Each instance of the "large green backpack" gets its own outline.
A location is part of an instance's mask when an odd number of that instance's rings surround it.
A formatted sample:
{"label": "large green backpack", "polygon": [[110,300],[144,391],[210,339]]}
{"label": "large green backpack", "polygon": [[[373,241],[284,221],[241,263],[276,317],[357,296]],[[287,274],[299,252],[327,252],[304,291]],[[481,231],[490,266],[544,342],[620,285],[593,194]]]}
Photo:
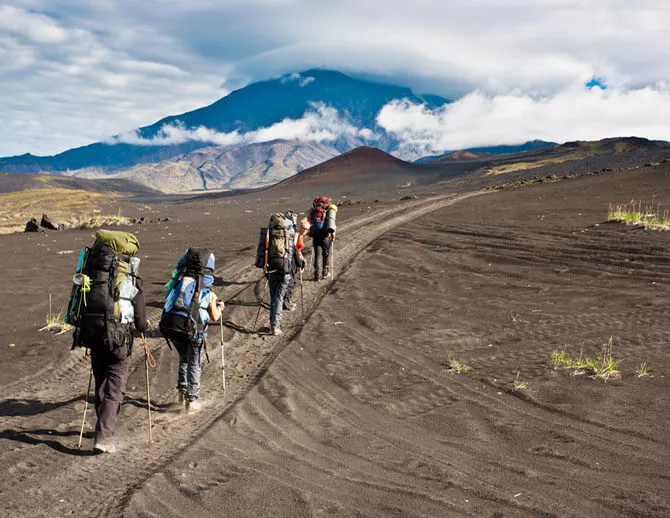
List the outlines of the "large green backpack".
{"label": "large green backpack", "polygon": [[82,251],[75,275],[71,299],[65,320],[76,327],[73,346],[91,347],[91,342],[107,340],[111,347],[132,340],[132,324],[134,320],[133,299],[137,293],[136,278],[140,258],[136,257],[139,250],[139,242],[135,236],[127,232],[100,230],[96,233],[93,247]]}
{"label": "large green backpack", "polygon": [[271,273],[275,272],[284,274],[291,273],[294,250],[294,246],[293,237],[290,228],[290,223],[283,214],[278,213],[272,215],[269,222],[267,244],[267,271]]}

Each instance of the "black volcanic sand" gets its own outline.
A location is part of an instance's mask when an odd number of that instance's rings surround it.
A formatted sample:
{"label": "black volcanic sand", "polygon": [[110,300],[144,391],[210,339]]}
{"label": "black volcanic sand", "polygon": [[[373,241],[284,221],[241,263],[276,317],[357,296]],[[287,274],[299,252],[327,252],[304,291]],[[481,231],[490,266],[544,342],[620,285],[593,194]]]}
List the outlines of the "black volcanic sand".
{"label": "black volcanic sand", "polygon": [[[262,312],[260,335],[251,333],[259,301],[268,299],[253,263],[258,228],[277,207],[308,207],[312,192],[267,193],[140,206],[148,216],[173,218],[169,223],[138,227],[151,320],[158,320],[162,287],[176,259],[189,244],[211,247],[217,254],[217,291],[227,302],[224,326],[228,390],[222,390],[218,328],[213,328],[203,384],[204,410],[197,415],[182,415],[174,408],[176,357],[155,334],[148,339],[158,366],[151,371],[154,444],[148,444],[143,356],[137,350],[117,434],[122,450],[118,455],[91,456],[93,417],[89,409],[83,450],[76,449],[89,371],[82,350],[69,352],[69,336],[37,331],[45,315],[50,291],[56,308],[65,304],[78,248],[91,242],[91,232],[73,231],[36,236],[2,236],[1,258],[7,281],[0,289],[0,359],[6,367],[0,375],[0,466],[7,474],[0,484],[1,516],[121,515],[132,516],[394,515],[467,516],[667,516],[670,512],[668,473],[668,338],[670,334],[670,234],[605,223],[608,203],[642,199],[670,207],[670,172],[663,166],[578,178],[502,192],[465,194],[450,192],[448,183],[428,188],[436,196],[398,203],[400,192],[347,194],[366,202],[341,209],[333,282],[304,282],[307,324],[301,325],[301,310],[286,314],[285,336],[267,336],[267,310]],[[606,382],[554,368],[549,358],[554,349],[596,356],[611,335],[622,378]],[[450,357],[468,363],[473,370],[458,375],[447,370]],[[648,361],[653,376],[636,379],[634,367]],[[514,390],[516,374],[529,388]]]}

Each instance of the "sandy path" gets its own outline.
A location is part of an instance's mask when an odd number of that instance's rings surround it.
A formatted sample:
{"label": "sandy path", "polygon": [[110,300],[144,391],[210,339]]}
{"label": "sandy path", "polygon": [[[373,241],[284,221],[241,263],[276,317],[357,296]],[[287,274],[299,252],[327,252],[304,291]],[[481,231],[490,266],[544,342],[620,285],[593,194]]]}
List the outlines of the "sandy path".
{"label": "sandy path", "polygon": [[[210,429],[228,409],[255,385],[278,355],[300,330],[300,311],[287,315],[287,334],[281,338],[250,335],[262,286],[258,272],[245,257],[228,263],[215,274],[235,281],[216,291],[227,302],[225,338],[227,350],[226,359],[229,386],[225,396],[220,386],[219,353],[217,328],[211,336],[210,356],[213,362],[206,367],[204,382],[208,404],[205,411],[195,416],[183,416],[172,409],[177,355],[168,350],[160,338],[149,338],[149,343],[157,362],[157,369],[152,372],[152,402],[157,406],[154,415],[154,444],[147,445],[143,358],[136,351],[128,385],[128,399],[116,433],[123,442],[123,452],[114,456],[91,456],[89,451],[75,449],[83,404],[79,399],[88,379],[88,364],[81,351],[76,351],[56,369],[49,369],[52,378],[46,383],[40,382],[41,372],[2,387],[0,397],[22,401],[40,401],[40,411],[34,413],[21,409],[4,417],[3,424],[4,449],[0,451],[0,464],[7,466],[10,475],[0,489],[0,509],[8,516],[43,515],[91,515],[120,514],[129,503],[136,489],[153,474],[162,471],[191,444]],[[336,275],[379,234],[422,215],[474,195],[462,196],[444,195],[377,211],[374,215],[361,217],[342,226],[339,235],[347,237],[336,242]],[[306,310],[309,316],[318,306],[330,285],[326,283],[305,283]],[[160,309],[152,307],[149,316],[154,323],[158,320]],[[87,439],[90,443],[93,418],[89,413]],[[53,440],[35,439],[35,435],[53,435]],[[22,490],[18,496],[15,491],[17,482]]]}
{"label": "sandy path", "polygon": [[[277,358],[259,384],[179,456],[133,492],[125,514],[274,516],[452,516],[666,516],[668,512],[668,359],[665,350],[669,328],[670,267],[667,237],[602,223],[601,205],[595,198],[647,191],[640,178],[618,177],[619,185],[599,179],[480,199],[434,211],[371,241],[339,275],[305,327]],[[552,369],[549,359],[552,350],[566,344],[574,355],[582,342],[590,355],[613,333],[622,359],[622,380],[607,383]],[[449,355],[468,362],[474,371],[459,375],[445,371]],[[634,378],[633,367],[639,360],[647,360],[657,369],[654,378]],[[522,392],[511,387],[517,370],[531,386]],[[556,209],[555,219],[539,217]],[[551,203],[571,194],[570,202]]]}

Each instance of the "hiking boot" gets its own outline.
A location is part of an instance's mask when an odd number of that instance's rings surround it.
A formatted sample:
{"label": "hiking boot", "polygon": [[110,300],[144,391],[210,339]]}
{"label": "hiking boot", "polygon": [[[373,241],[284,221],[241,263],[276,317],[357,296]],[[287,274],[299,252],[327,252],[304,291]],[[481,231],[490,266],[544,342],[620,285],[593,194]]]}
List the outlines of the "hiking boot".
{"label": "hiking boot", "polygon": [[285,311],[291,312],[295,310],[296,308],[296,304],[289,304],[283,307],[284,312]]}
{"label": "hiking boot", "polygon": [[329,270],[330,269],[326,268],[323,270],[322,277],[323,279],[327,279],[329,276]]}
{"label": "hiking boot", "polygon": [[115,453],[116,449],[115,445],[111,444],[104,444],[96,442],[94,442],[94,446],[93,448],[95,452],[100,453]]}
{"label": "hiking boot", "polygon": [[178,391],[178,405],[181,406],[185,406],[186,402],[186,392],[187,392],[186,388],[179,388]]}
{"label": "hiking boot", "polygon": [[283,335],[282,334],[282,330],[278,327],[274,327],[271,329],[272,335],[277,336]]}
{"label": "hiking boot", "polygon": [[202,408],[202,403],[197,399],[188,399],[186,402],[186,410],[189,412],[197,412],[201,410]]}

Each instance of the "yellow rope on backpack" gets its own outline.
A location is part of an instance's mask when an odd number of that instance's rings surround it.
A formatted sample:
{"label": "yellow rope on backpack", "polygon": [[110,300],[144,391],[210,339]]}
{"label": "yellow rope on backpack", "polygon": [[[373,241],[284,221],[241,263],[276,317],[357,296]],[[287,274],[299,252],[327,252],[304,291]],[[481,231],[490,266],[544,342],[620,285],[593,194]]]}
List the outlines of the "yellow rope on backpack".
{"label": "yellow rope on backpack", "polygon": [[79,301],[79,306],[77,310],[77,314],[80,314],[81,308],[82,301],[85,308],[86,306],[86,293],[90,292],[92,284],[90,277],[84,274],[81,274],[82,283],[81,284],[81,289],[80,289],[82,296]]}

